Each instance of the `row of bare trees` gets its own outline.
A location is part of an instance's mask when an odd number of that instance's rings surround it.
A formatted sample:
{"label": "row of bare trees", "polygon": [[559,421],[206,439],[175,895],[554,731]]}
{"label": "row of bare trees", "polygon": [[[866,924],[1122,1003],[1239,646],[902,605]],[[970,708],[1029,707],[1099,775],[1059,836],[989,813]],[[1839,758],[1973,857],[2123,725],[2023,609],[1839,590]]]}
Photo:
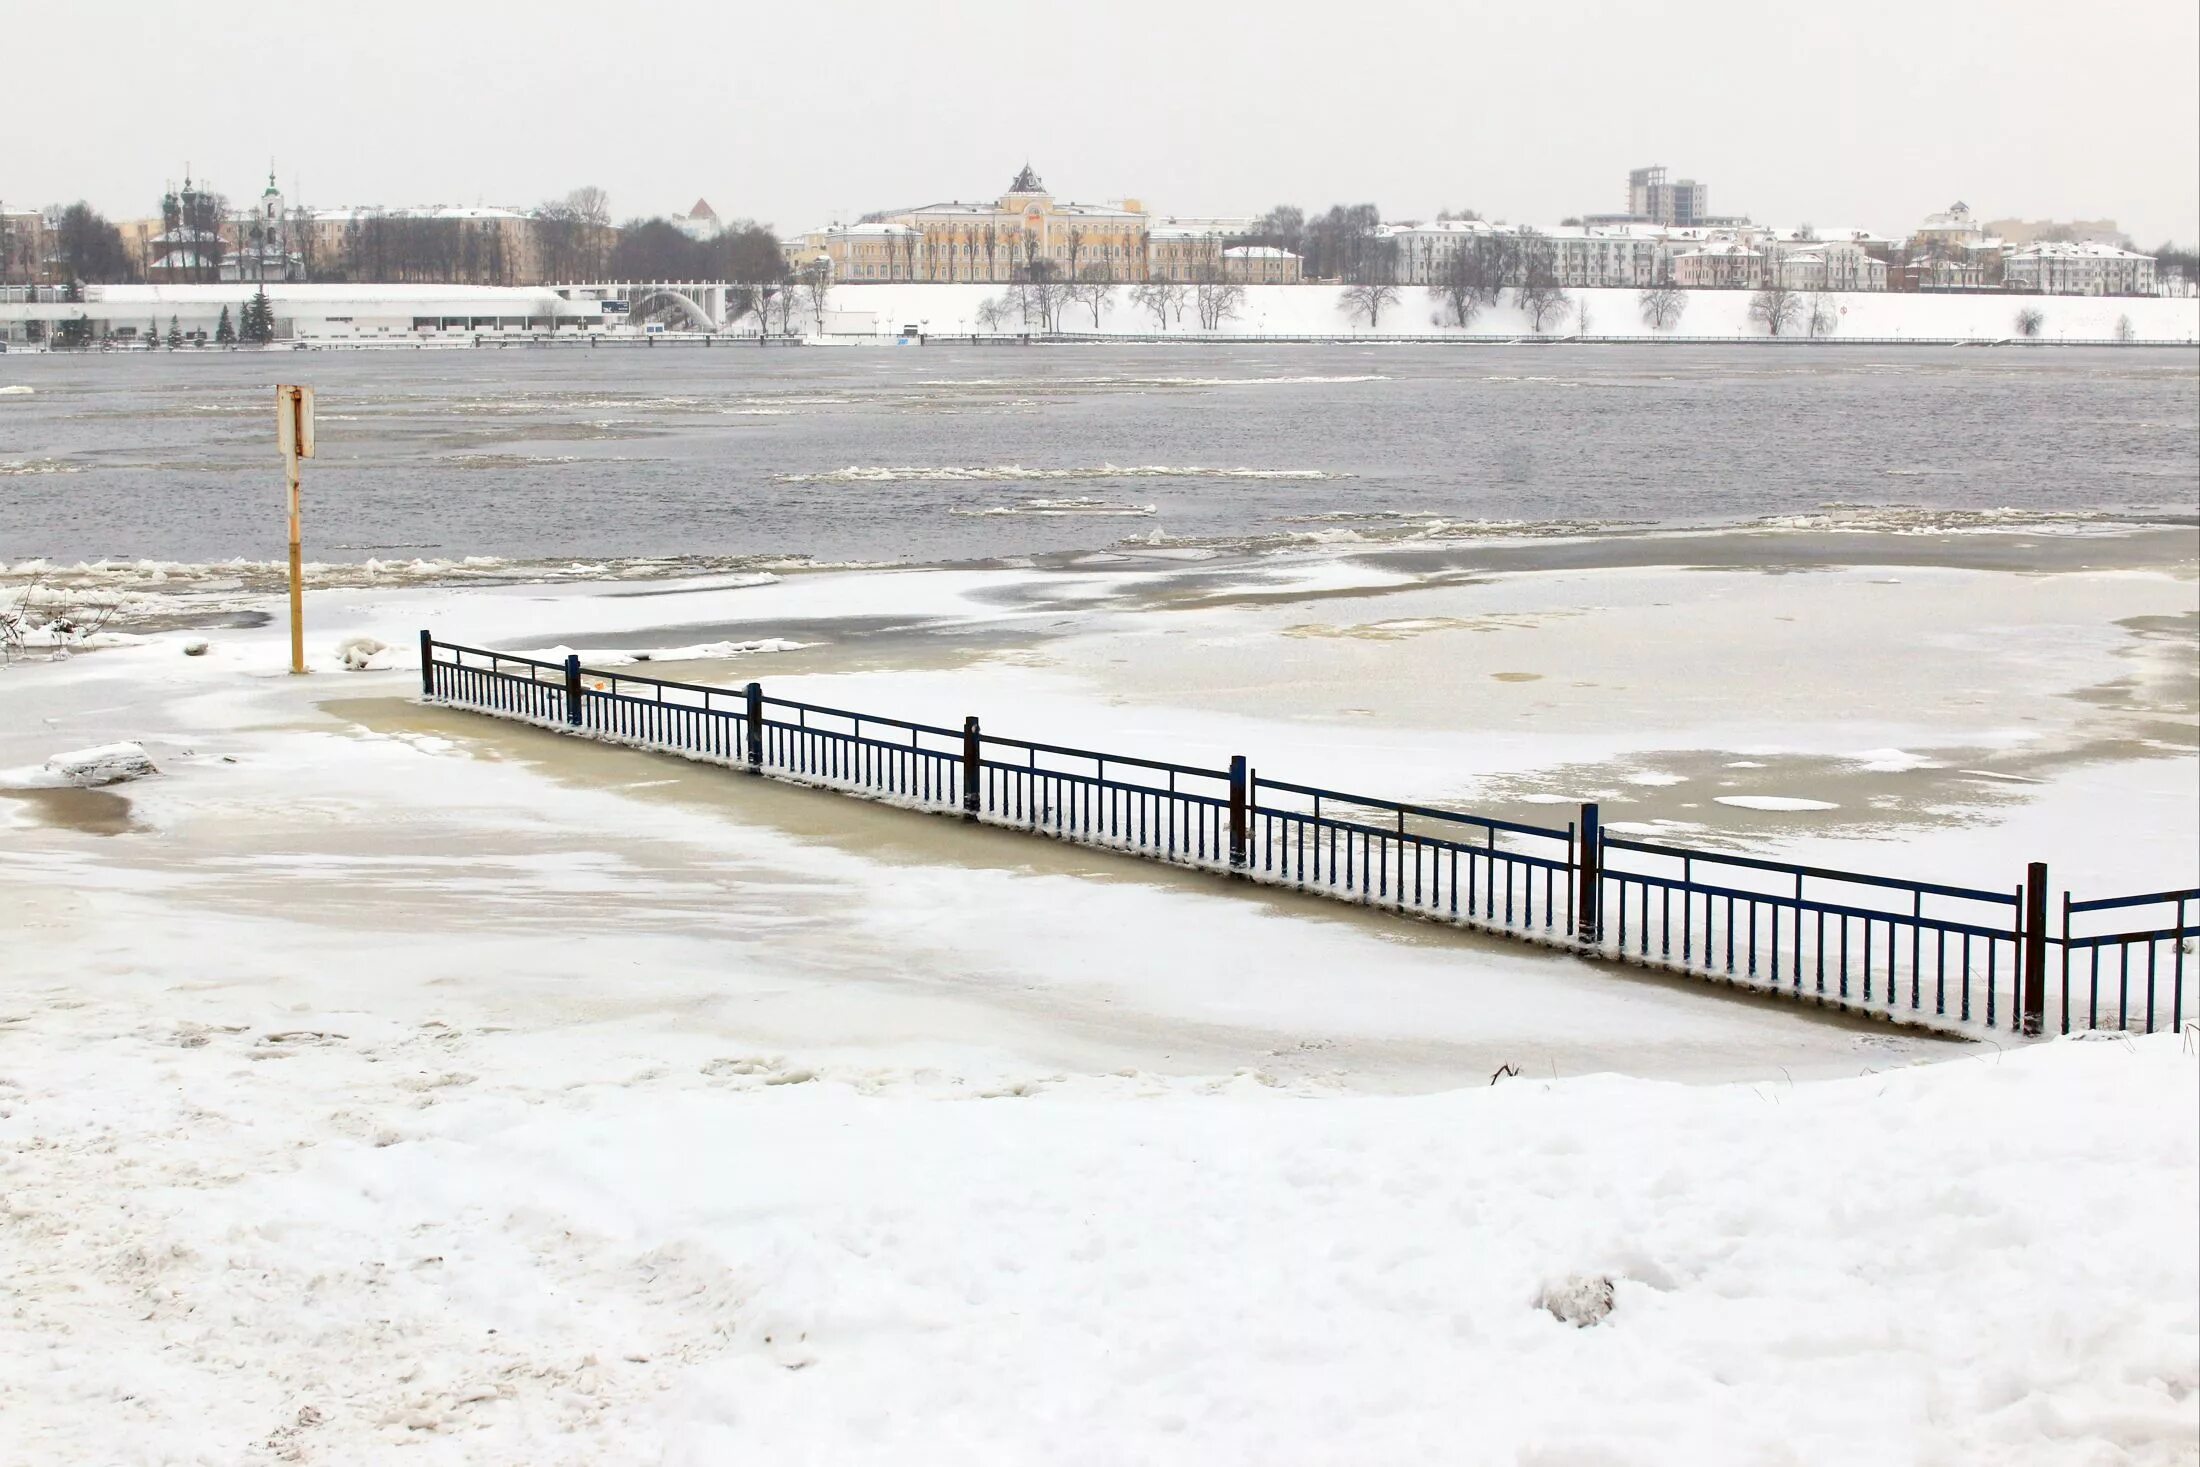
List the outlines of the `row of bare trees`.
{"label": "row of bare trees", "polygon": [[[1562,286],[1555,242],[1531,229],[1476,235],[1461,241],[1456,249],[1438,263],[1427,292],[1440,306],[1446,322],[1463,328],[1469,326],[1482,309],[1496,305],[1508,289],[1537,332],[1568,314],[1573,302]],[[1376,320],[1369,312],[1371,329]]]}
{"label": "row of bare trees", "polygon": [[[977,325],[988,331],[1000,331],[1013,324],[1051,334],[1065,330],[1071,310],[1087,313],[1095,331],[1114,303],[1117,281],[1114,272],[1099,264],[1088,265],[1073,278],[1060,274],[1049,261],[1040,261],[1009,284],[1007,291],[980,304],[976,314]],[[1200,270],[1197,280],[1150,279],[1130,286],[1130,305],[1150,316],[1160,332],[1182,325],[1188,308],[1203,330],[1214,331],[1242,314],[1246,300],[1246,287],[1216,266]]]}
{"label": "row of bare trees", "polygon": [[1773,284],[1760,289],[1752,295],[1748,309],[1748,319],[1764,327],[1770,336],[1794,335],[1799,328],[1810,337],[1819,338],[1835,334],[1839,325],[1839,309],[1829,293],[1821,290],[1802,292],[1783,285]]}

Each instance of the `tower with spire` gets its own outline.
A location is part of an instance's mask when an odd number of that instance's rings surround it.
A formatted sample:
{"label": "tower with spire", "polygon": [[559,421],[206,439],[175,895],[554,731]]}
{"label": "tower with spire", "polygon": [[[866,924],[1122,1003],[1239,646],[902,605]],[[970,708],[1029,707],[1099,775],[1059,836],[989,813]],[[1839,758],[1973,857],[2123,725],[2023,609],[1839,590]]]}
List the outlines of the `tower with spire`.
{"label": "tower with spire", "polygon": [[294,278],[295,259],[291,244],[291,214],[278,183],[272,158],[266,186],[243,230],[244,235],[238,261],[237,278],[266,282],[281,282]]}

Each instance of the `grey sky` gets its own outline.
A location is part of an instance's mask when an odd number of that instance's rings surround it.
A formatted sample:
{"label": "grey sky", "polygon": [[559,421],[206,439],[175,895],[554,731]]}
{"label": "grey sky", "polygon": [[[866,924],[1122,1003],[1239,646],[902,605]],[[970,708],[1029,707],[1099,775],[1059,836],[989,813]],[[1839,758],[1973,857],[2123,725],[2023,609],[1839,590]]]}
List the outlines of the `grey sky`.
{"label": "grey sky", "polygon": [[115,217],[143,217],[185,164],[235,198],[258,192],[270,157],[310,203],[534,202],[583,182],[603,185],[618,216],[681,210],[701,194],[727,216],[755,215],[792,232],[846,211],[997,193],[1027,156],[1065,198],[1135,197],[1163,213],[1253,213],[1275,203],[1377,202],[1389,218],[1426,216],[1448,203],[1531,223],[1623,206],[1626,169],[1656,162],[1710,183],[1712,208],[1761,220],[1906,232],[1925,213],[1961,198],[1986,217],[2114,217],[2144,245],[2200,237],[2200,5],[2188,0],[1839,0],[1832,4],[1309,2],[1044,4],[1034,0],[815,0],[809,5],[550,0],[403,0],[228,10],[163,3],[0,3],[0,32],[17,58],[0,90],[0,200],[43,204],[83,196]]}

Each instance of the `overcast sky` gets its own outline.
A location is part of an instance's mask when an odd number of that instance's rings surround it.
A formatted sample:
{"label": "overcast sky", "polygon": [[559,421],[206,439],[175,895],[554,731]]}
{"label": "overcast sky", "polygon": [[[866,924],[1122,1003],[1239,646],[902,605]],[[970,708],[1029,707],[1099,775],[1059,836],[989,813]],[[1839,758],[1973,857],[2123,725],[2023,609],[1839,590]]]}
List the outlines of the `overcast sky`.
{"label": "overcast sky", "polygon": [[13,56],[0,90],[0,200],[38,204],[84,198],[118,219],[154,213],[163,185],[190,167],[234,199],[258,193],[272,153],[283,185],[312,203],[532,203],[586,182],[607,188],[617,216],[684,210],[696,197],[791,231],[872,208],[997,194],[1027,157],[1059,197],[1138,198],[1160,213],[1254,213],[1276,203],[1376,202],[1388,218],[1427,217],[1446,203],[1529,223],[1625,207],[1625,171],[1652,162],[1709,183],[1712,208],[1768,221],[1905,233],[1926,213],[1963,199],[1984,217],[2116,218],[2143,245],[2200,237],[2200,5],[2190,0],[1843,0],[1820,4],[1256,0],[1048,4],[1043,0],[813,0],[808,4],[456,0],[234,7],[0,0],[0,32]]}

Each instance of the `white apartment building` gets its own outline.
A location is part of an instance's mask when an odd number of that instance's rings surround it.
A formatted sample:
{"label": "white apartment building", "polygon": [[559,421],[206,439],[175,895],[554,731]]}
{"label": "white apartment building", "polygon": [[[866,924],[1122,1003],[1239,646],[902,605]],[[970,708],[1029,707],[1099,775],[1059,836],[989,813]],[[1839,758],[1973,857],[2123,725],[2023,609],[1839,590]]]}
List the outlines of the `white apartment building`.
{"label": "white apartment building", "polygon": [[1376,235],[1393,250],[1394,282],[1404,285],[1429,285],[1441,279],[1459,250],[1501,228],[1479,220],[1445,220],[1427,224],[1380,226]]}
{"label": "white apartment building", "polygon": [[1441,281],[1460,251],[1493,236],[1534,237],[1539,248],[1548,247],[1558,284],[1571,288],[1636,287],[1654,282],[1665,248],[1662,237],[1654,232],[1565,229],[1542,231],[1520,226],[1494,225],[1478,220],[1450,220],[1429,224],[1383,226],[1376,235],[1393,249],[1394,281],[1404,285],[1430,285]]}
{"label": "white apartment building", "polygon": [[2152,295],[2155,290],[2156,263],[2154,257],[2099,243],[2040,242],[2012,249],[2004,256],[2004,282],[2009,288],[2051,294],[2100,295]]}
{"label": "white apartment building", "polygon": [[1766,245],[1775,260],[1778,283],[1793,290],[1885,291],[1887,284],[1887,265],[1853,238],[1771,239]]}

